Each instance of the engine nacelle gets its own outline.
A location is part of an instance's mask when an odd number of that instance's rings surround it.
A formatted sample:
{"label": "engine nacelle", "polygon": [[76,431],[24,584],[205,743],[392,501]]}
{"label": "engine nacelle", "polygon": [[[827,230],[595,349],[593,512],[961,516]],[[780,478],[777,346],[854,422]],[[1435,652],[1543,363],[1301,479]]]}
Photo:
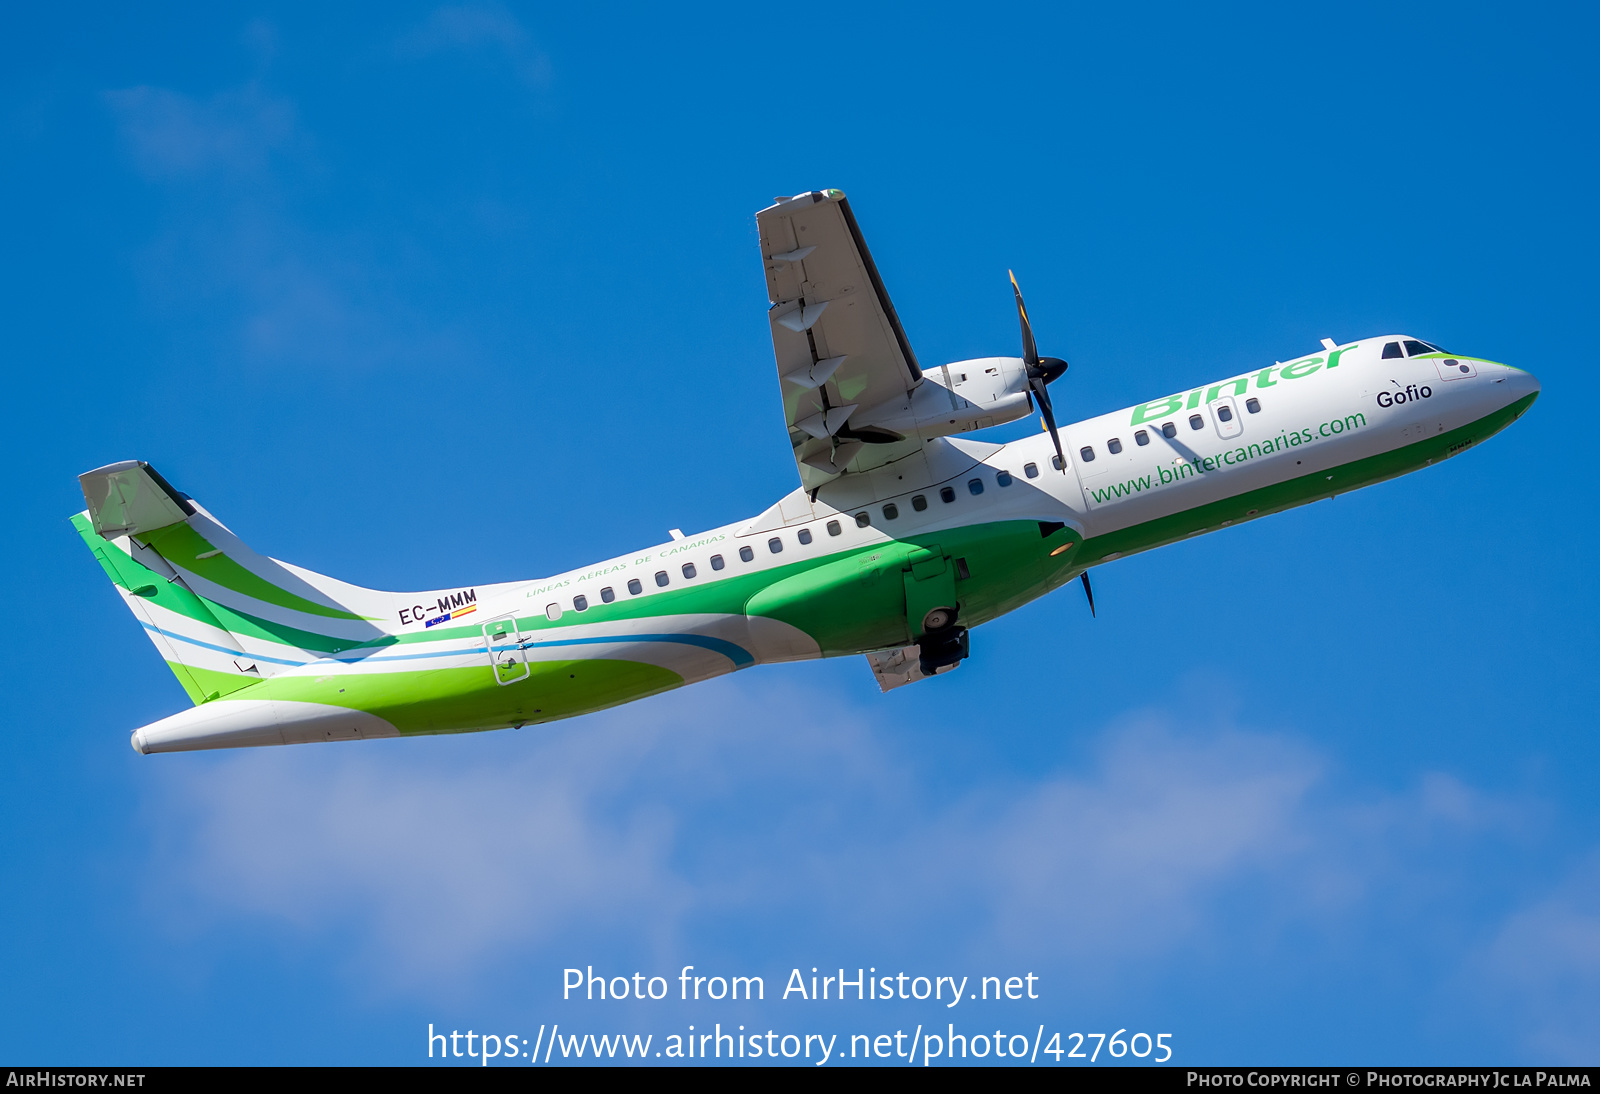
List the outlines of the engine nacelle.
{"label": "engine nacelle", "polygon": [[1020,419],[1032,410],[1025,364],[1021,358],[991,357],[951,363],[936,369],[925,370],[921,382],[908,394],[853,412],[847,425],[859,435],[881,430],[902,436],[916,435],[926,439],[971,431]]}

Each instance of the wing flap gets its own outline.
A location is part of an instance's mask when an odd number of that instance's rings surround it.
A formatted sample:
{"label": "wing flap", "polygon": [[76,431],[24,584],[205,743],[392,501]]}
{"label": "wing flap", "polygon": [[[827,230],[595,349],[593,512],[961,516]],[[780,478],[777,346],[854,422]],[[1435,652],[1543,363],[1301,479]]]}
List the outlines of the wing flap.
{"label": "wing flap", "polygon": [[853,436],[840,409],[878,405],[903,398],[921,382],[921,370],[843,192],[828,189],[785,199],[757,214],[769,299],[769,317],[790,440],[804,485],[812,490],[848,470],[862,471],[887,463],[921,447],[921,439],[884,434]]}
{"label": "wing flap", "polygon": [[[920,645],[914,644],[903,648],[865,654],[881,692],[885,693],[896,688],[930,678],[922,670],[920,662]],[[940,667],[933,675],[943,674],[958,668],[959,663]]]}

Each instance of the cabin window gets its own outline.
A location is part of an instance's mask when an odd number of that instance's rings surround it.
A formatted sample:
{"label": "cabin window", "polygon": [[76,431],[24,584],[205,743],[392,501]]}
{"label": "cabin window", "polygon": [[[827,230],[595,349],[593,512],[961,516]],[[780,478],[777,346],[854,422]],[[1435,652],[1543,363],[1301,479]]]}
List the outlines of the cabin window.
{"label": "cabin window", "polygon": [[659,587],[666,587],[669,583],[670,579],[667,571],[658,571],[654,576],[655,583]]}
{"label": "cabin window", "polygon": [[1137,445],[1142,446],[1146,446],[1151,442],[1147,431],[1143,430],[1138,430],[1135,434],[1135,440]]}
{"label": "cabin window", "polygon": [[1039,473],[1037,464],[1031,462],[1024,465],[1024,473],[1028,479],[1037,478]]}
{"label": "cabin window", "polygon": [[841,528],[840,523],[836,520],[830,520],[826,525],[826,530],[830,536],[837,536],[841,534]]}
{"label": "cabin window", "polygon": [[1252,397],[1246,400],[1246,408],[1249,413],[1254,414],[1259,413],[1261,408],[1259,399]]}
{"label": "cabin window", "polygon": [[956,493],[953,487],[945,486],[940,489],[940,497],[942,502],[947,503],[953,503],[956,499]]}
{"label": "cabin window", "polygon": [[739,550],[739,556],[743,562],[747,563],[752,561],[754,556],[753,549],[749,546],[741,546]]}
{"label": "cabin window", "polygon": [[1064,471],[1064,463],[1062,455],[1051,456],[1051,464],[1054,469],[1060,471]]}
{"label": "cabin window", "polygon": [[1174,422],[1169,421],[1162,425],[1161,430],[1164,437],[1170,439],[1176,437],[1177,428]]}
{"label": "cabin window", "polygon": [[777,554],[782,552],[783,548],[783,543],[780,537],[773,537],[768,540],[768,545],[770,553]]}
{"label": "cabin window", "polygon": [[555,603],[551,603],[546,606],[545,613],[548,619],[552,621],[559,620],[562,614],[562,610],[559,604]]}
{"label": "cabin window", "polygon": [[996,473],[996,483],[1001,487],[1009,487],[1013,482],[1013,477],[1008,470],[1001,470]]}
{"label": "cabin window", "polygon": [[1385,345],[1382,352],[1382,359],[1398,359],[1403,357],[1399,342],[1390,342]]}
{"label": "cabin window", "polygon": [[1085,462],[1093,462],[1096,457],[1092,446],[1085,446],[1080,449],[1080,458]]}
{"label": "cabin window", "polygon": [[586,596],[582,595],[576,595],[573,600],[573,606],[575,611],[580,612],[587,610],[588,606],[588,600]]}
{"label": "cabin window", "polygon": [[1119,454],[1122,450],[1122,443],[1119,438],[1112,438],[1107,441],[1107,448],[1111,454]]}
{"label": "cabin window", "polygon": [[1227,404],[1222,404],[1217,407],[1216,413],[1219,420],[1223,422],[1228,422],[1232,420],[1234,416],[1231,408]]}
{"label": "cabin window", "polygon": [[612,587],[603,587],[600,594],[602,602],[607,603],[611,603],[615,600],[616,595]]}
{"label": "cabin window", "polygon": [[1405,340],[1404,345],[1408,357],[1412,357],[1431,352],[1436,352],[1431,346],[1416,340]]}
{"label": "cabin window", "polygon": [[725,568],[725,562],[723,558],[720,554],[714,554],[710,559],[710,565],[714,571],[719,571]]}
{"label": "cabin window", "polygon": [[887,503],[882,508],[883,517],[887,520],[893,520],[898,518],[899,513],[897,505],[893,503]]}
{"label": "cabin window", "polygon": [[863,511],[855,514],[855,521],[858,527],[864,528],[870,526],[870,517],[867,512]]}
{"label": "cabin window", "polygon": [[813,539],[811,531],[807,528],[801,528],[797,534],[798,541],[803,545],[807,545],[811,543]]}
{"label": "cabin window", "polygon": [[911,502],[914,510],[920,512],[927,509],[928,503],[925,495],[918,494],[912,497]]}
{"label": "cabin window", "polygon": [[1201,430],[1204,426],[1204,418],[1199,414],[1192,414],[1189,418],[1189,423],[1192,430]]}
{"label": "cabin window", "polygon": [[970,493],[975,496],[981,494],[984,489],[984,485],[981,479],[976,478],[969,480],[967,485]]}
{"label": "cabin window", "polygon": [[631,595],[638,595],[642,593],[642,583],[637,579],[630,579],[627,584],[628,590]]}
{"label": "cabin window", "polygon": [[695,564],[691,563],[686,563],[681,567],[684,579],[694,579],[697,575],[697,570]]}

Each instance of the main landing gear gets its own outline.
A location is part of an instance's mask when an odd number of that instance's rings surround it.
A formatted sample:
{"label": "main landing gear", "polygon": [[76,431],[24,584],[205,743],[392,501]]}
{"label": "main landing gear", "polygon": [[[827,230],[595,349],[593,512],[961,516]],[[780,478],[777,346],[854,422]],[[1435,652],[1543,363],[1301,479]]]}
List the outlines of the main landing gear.
{"label": "main landing gear", "polygon": [[940,671],[954,666],[969,656],[968,628],[957,624],[958,608],[937,607],[927,612],[922,622],[923,633],[919,641],[920,651],[920,669],[925,676],[932,676]]}

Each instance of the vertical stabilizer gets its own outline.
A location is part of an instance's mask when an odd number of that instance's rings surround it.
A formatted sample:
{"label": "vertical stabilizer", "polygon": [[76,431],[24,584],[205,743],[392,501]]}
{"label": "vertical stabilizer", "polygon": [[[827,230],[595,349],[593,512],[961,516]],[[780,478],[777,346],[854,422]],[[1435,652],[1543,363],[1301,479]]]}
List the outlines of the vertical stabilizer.
{"label": "vertical stabilizer", "polygon": [[480,598],[501,595],[511,586],[491,585],[405,593],[384,592],[351,584],[257,553],[193,499],[177,491],[145,462],[125,460],[79,476],[88,509],[73,518],[75,527],[195,703],[234,693],[261,680],[320,662],[356,663],[439,622],[474,612]]}
{"label": "vertical stabilizer", "polygon": [[75,526],[190,697],[197,704],[232,693],[278,673],[382,637],[381,630],[306,580],[309,575],[255,553],[187,496],[174,489],[159,473],[142,461],[122,461],[79,476],[88,510],[72,518]]}
{"label": "vertical stabilizer", "polygon": [[262,679],[258,663],[243,648],[236,637],[221,624],[205,601],[190,590],[158,554],[125,535],[106,538],[95,532],[89,512],[72,518],[78,531],[194,704],[231,693]]}

